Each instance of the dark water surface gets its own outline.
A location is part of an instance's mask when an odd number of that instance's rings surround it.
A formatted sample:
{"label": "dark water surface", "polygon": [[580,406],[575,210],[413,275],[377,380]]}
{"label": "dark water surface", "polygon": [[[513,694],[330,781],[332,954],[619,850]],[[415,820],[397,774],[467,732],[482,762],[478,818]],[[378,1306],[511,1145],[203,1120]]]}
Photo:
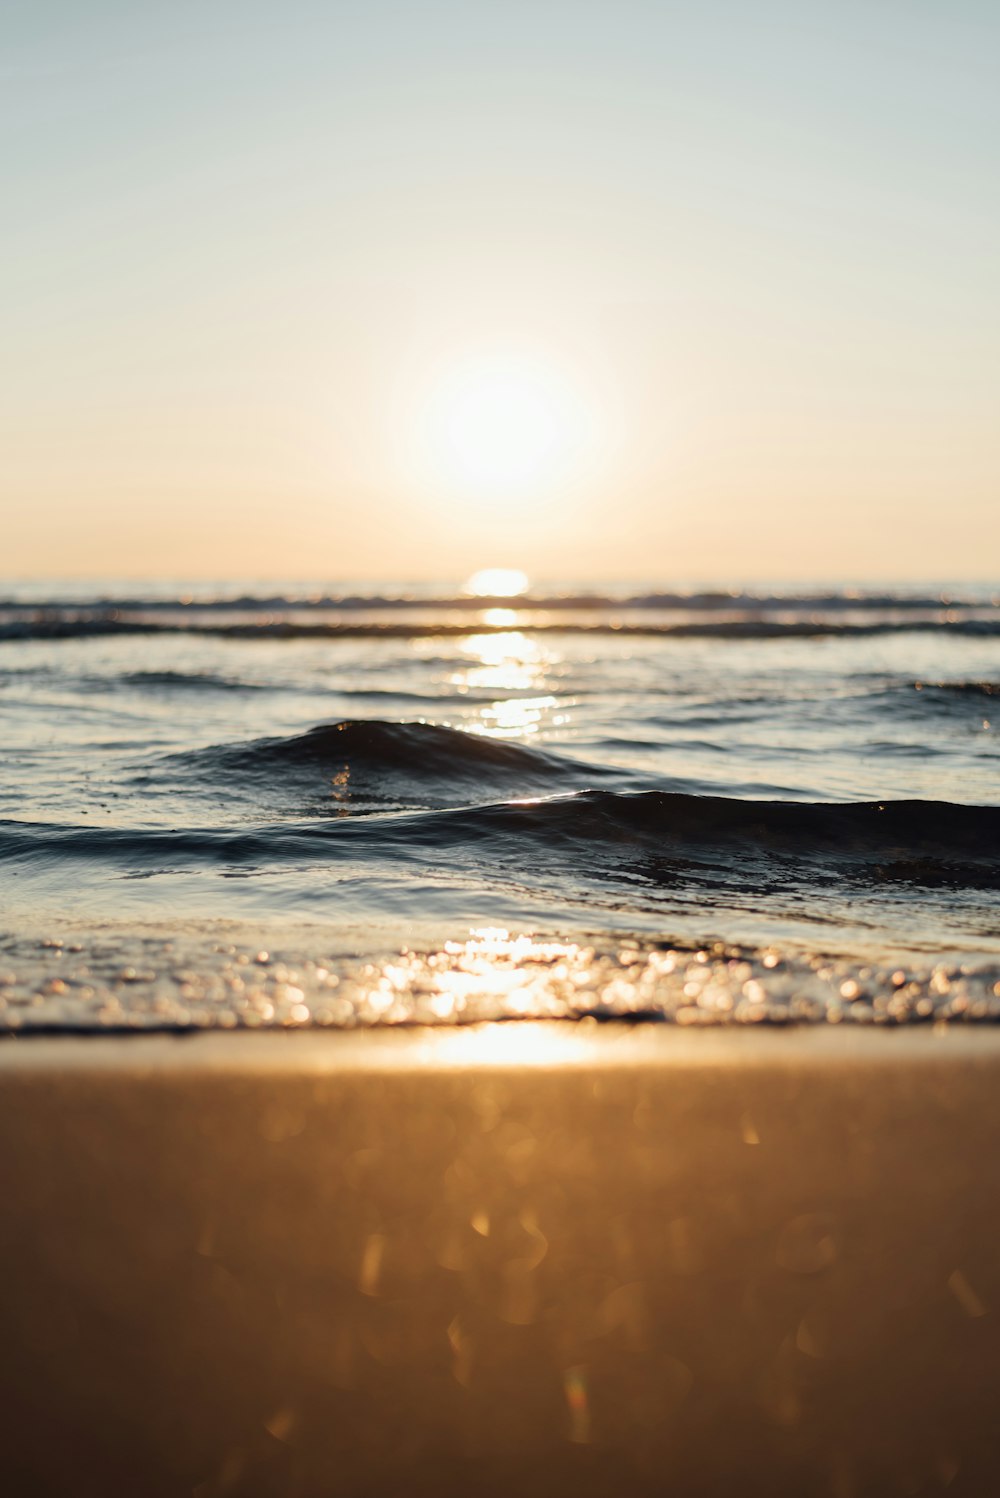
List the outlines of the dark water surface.
{"label": "dark water surface", "polygon": [[448,591],[200,588],[8,588],[0,599],[0,684],[5,770],[0,788],[0,1021],[13,1028],[471,1019],[496,1014],[644,1013],[698,1022],[708,1019],[992,1017],[1000,1002],[1000,760],[1000,595],[985,589],[733,595],[551,589],[521,600],[468,598]]}

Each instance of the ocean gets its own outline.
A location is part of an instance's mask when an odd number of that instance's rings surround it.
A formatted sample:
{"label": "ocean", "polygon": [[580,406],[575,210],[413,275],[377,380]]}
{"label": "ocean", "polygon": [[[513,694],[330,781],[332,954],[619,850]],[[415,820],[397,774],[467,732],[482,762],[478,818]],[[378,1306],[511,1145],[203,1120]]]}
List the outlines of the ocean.
{"label": "ocean", "polygon": [[0,1029],[25,1032],[465,1023],[500,1018],[642,1019],[683,1024],[988,1022],[1000,1016],[1000,588],[984,587],[704,590],[547,584],[518,597],[472,597],[451,585],[108,584],[12,584],[0,589],[0,696],[5,760],[0,796]]}

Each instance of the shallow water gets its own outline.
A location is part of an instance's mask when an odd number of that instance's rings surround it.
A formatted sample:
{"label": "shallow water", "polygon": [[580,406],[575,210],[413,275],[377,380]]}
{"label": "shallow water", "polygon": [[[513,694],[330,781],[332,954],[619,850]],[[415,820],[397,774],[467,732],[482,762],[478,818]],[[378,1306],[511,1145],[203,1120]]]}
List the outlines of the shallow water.
{"label": "shallow water", "polygon": [[[0,865],[3,879],[1,1021],[15,1027],[133,1023],[348,1023],[546,1013],[692,1013],[701,1018],[992,1018],[1000,969],[1000,775],[1000,596],[988,590],[742,595],[550,588],[523,600],[467,598],[444,589],[308,590],[107,587],[87,592],[9,587],[0,600],[0,681],[5,771],[0,789]],[[250,963],[261,998],[241,1004],[225,976]],[[710,1004],[700,978],[674,977],[698,961],[713,967]],[[372,1003],[391,968],[391,1001]]]}

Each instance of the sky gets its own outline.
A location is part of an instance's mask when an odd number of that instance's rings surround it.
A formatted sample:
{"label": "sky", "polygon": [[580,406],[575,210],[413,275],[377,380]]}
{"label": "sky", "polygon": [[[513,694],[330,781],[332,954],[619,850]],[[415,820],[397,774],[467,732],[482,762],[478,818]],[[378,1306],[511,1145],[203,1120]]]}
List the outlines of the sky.
{"label": "sky", "polygon": [[142,0],[9,0],[0,13],[0,289],[5,357],[0,375],[0,575],[20,577],[460,578],[483,566],[518,567],[533,577],[686,581],[995,579],[1000,573],[1000,89],[1000,8],[991,0],[554,0]]}

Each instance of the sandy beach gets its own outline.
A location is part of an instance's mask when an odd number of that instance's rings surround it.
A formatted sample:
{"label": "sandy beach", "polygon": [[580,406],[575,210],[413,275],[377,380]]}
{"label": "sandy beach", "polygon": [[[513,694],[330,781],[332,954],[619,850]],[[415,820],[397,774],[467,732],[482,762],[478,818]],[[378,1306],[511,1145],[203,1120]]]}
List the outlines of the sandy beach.
{"label": "sandy beach", "polygon": [[0,1432],[9,1492],[46,1494],[259,1495],[438,1493],[794,1495],[989,1494],[1000,1480],[992,1407],[1000,1356],[996,1207],[1000,1034],[937,1025],[888,1033],[819,1027],[778,1031],[528,1023],[433,1031],[12,1039],[0,1046],[2,1361]]}

